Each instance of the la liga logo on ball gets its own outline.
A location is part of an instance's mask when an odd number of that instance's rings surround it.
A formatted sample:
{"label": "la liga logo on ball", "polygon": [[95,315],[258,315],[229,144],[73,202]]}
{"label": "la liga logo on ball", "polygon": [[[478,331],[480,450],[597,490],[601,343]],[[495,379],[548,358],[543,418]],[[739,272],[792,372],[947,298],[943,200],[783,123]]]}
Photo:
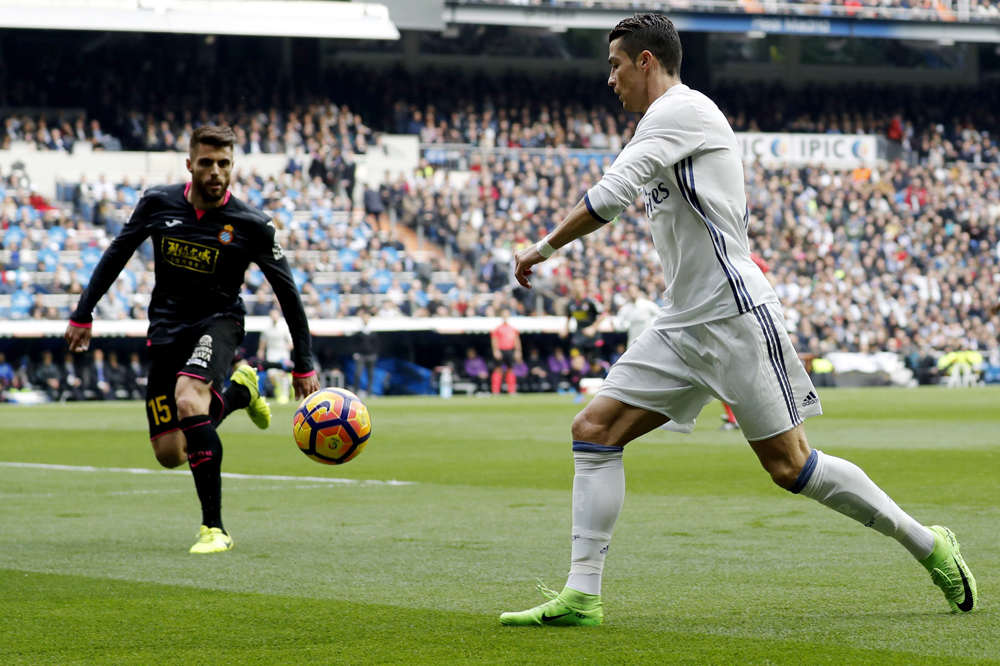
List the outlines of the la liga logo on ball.
{"label": "la liga logo on ball", "polygon": [[337,465],[350,461],[363,451],[371,435],[371,420],[366,406],[353,392],[336,388],[325,388],[310,395],[302,401],[293,418],[293,436],[300,450],[311,459],[322,464]]}

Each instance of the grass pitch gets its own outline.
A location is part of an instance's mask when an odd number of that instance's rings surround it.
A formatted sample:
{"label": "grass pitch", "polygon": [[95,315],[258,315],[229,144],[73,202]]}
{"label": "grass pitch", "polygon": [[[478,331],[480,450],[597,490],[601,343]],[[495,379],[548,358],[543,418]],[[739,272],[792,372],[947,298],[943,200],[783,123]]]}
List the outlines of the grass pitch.
{"label": "grass pitch", "polygon": [[[625,457],[628,493],[605,571],[605,625],[596,629],[504,628],[497,622],[500,611],[525,609],[544,600],[533,589],[535,576],[558,590],[568,571],[572,466],[568,426],[579,407],[563,395],[488,399],[382,399],[371,401],[373,440],[361,457],[342,467],[318,466],[297,451],[290,437],[291,406],[278,408],[273,429],[260,433],[239,413],[222,427],[225,472],[247,475],[224,481],[224,519],[237,544],[233,552],[215,556],[188,556],[200,517],[190,475],[0,466],[0,664],[529,664],[843,664],[1000,663],[1000,615],[994,581],[1000,579],[1000,390],[828,390],[821,395],[827,415],[806,422],[812,445],[856,462],[917,520],[953,527],[979,583],[981,611],[954,617],[927,575],[898,544],[808,500],[773,487],[739,433],[716,432],[718,404],[707,407],[691,437],[658,431],[629,446]],[[141,403],[0,407],[0,461],[103,468],[157,468],[147,441]],[[332,483],[331,478],[412,483]]]}

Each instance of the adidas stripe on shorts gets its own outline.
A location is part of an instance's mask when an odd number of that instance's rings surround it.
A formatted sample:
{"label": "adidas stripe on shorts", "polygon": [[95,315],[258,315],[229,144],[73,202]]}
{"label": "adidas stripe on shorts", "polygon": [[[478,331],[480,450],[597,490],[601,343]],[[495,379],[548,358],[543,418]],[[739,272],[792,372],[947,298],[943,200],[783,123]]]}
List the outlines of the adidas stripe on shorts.
{"label": "adidas stripe on shorts", "polygon": [[646,329],[614,365],[597,395],[663,414],[672,420],[666,427],[679,432],[690,433],[702,408],[716,398],[730,405],[747,440],[756,441],[776,436],[801,424],[803,419],[823,413],[817,394],[788,337],[779,304],[762,304],[741,315],[677,329]]}

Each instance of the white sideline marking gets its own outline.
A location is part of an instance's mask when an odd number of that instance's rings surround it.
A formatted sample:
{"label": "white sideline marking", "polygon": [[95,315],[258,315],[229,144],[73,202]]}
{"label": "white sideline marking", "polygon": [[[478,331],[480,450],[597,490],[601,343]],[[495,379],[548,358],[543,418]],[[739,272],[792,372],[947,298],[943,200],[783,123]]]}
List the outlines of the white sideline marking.
{"label": "white sideline marking", "polygon": [[[139,474],[174,475],[187,475],[191,472],[184,470],[159,470],[140,468],[122,468],[62,465],[18,462],[0,462],[0,467],[41,469],[59,471],[84,472],[103,472]],[[306,482],[338,484],[385,485],[393,486],[416,485],[412,482],[392,480],[385,481],[303,476],[260,475],[232,473],[221,473],[222,478]]]}

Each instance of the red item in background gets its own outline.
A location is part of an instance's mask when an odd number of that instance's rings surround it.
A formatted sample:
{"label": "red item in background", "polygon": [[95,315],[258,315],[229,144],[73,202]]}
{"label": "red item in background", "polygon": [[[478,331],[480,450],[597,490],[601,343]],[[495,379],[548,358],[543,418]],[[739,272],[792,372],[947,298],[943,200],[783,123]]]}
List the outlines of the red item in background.
{"label": "red item in background", "polygon": [[517,341],[519,334],[516,328],[506,323],[504,323],[492,331],[490,336],[497,340],[497,347],[502,351],[508,351],[516,348]]}
{"label": "red item in background", "polygon": [[30,205],[36,210],[44,212],[57,209],[56,207],[51,205],[38,193],[32,193],[29,199]]}
{"label": "red item in background", "polygon": [[751,259],[760,269],[765,274],[770,271],[770,267],[768,263],[760,256],[756,253],[751,253]]}

